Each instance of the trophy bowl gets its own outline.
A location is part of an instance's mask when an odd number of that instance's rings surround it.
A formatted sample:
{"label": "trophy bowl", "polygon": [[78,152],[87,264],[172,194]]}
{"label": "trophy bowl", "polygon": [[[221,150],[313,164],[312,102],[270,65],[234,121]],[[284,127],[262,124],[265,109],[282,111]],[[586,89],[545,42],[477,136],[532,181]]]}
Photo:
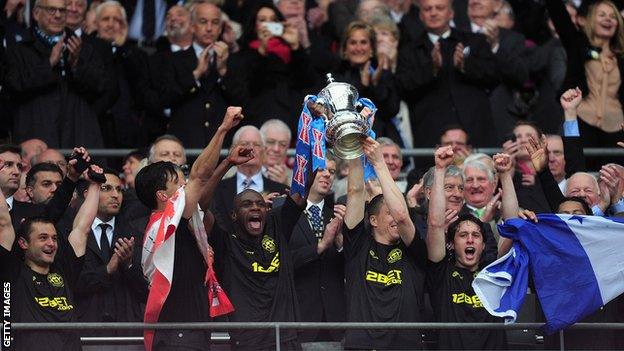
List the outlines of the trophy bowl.
{"label": "trophy bowl", "polygon": [[366,136],[369,130],[367,120],[357,110],[358,92],[356,88],[349,84],[338,82],[334,82],[330,74],[328,74],[328,85],[318,94],[316,103],[322,106],[323,114],[327,120],[326,131],[326,140],[332,149],[336,157],[347,160],[357,158],[365,154],[361,145],[361,138]]}

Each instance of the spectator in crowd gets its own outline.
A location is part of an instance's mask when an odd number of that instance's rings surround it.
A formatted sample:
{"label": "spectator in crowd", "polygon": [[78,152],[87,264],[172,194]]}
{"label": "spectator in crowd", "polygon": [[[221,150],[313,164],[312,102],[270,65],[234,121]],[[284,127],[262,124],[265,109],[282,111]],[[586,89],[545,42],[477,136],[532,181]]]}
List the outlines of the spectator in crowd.
{"label": "spectator in crowd", "polygon": [[468,132],[475,146],[494,145],[493,134],[481,127],[493,124],[491,110],[486,90],[495,88],[499,82],[495,58],[491,51],[491,47],[482,36],[451,29],[450,22],[454,13],[449,0],[425,0],[421,3],[420,16],[426,30],[420,37],[408,43],[399,50],[396,78],[405,100],[409,102],[412,116],[411,120],[415,146],[430,146],[435,144],[444,127],[450,124],[459,124]]}
{"label": "spectator in crowd", "polygon": [[87,11],[87,0],[69,0],[66,2],[67,10],[66,25],[69,30],[76,36],[81,37],[85,34],[83,28],[85,20],[85,16]]}
{"label": "spectator in crowd", "polygon": [[[91,193],[79,211],[70,234],[66,237],[57,235],[53,221],[47,217],[34,216],[28,218],[23,222],[12,222],[12,216],[9,212],[9,207],[4,194],[0,195],[0,273],[3,282],[10,282],[12,303],[11,317],[13,322],[33,323],[37,322],[60,323],[77,321],[77,316],[74,312],[75,301],[72,292],[83,265],[89,227],[93,221],[96,213],[99,184],[91,182]],[[81,350],[80,338],[75,331],[33,331],[16,333],[13,342],[17,350]],[[17,250],[23,253],[24,260],[20,261],[20,255],[16,254]],[[102,172],[97,166],[91,166],[95,172]],[[19,223],[19,229],[16,234],[14,226]],[[12,162],[1,156],[3,162]]]}
{"label": "spectator in crowd", "polygon": [[288,148],[291,144],[291,130],[285,123],[277,119],[271,119],[264,123],[260,129],[265,146],[265,157],[263,167],[263,175],[273,181],[289,186],[292,176],[292,171],[287,164],[287,154]]}
{"label": "spectator in crowd", "polygon": [[606,147],[613,147],[624,135],[620,127],[624,119],[622,104],[624,100],[624,91],[620,82],[620,75],[624,68],[621,63],[624,52],[624,24],[617,8],[611,1],[599,1],[590,5],[582,31],[577,30],[567,12],[563,2],[554,0],[547,0],[546,5],[556,30],[567,54],[567,68],[564,88],[568,89],[576,87],[580,87],[584,97],[578,109],[580,131],[583,136],[583,146]]}
{"label": "spectator in crowd", "polygon": [[28,172],[26,178],[26,192],[31,202],[35,204],[47,204],[53,198],[56,191],[62,184],[64,176],[60,168],[56,164],[46,163],[41,163],[32,167]]}
{"label": "spectator in crowd", "polygon": [[519,201],[521,207],[539,213],[545,213],[550,212],[550,208],[541,188],[536,172],[530,161],[530,157],[526,150],[526,146],[531,138],[537,139],[542,137],[542,131],[533,123],[529,121],[517,121],[514,128],[512,140],[506,141],[503,145],[503,149],[514,158],[515,166],[515,178],[514,182],[516,191]]}
{"label": "spectator in crowd", "polygon": [[168,9],[178,3],[173,0],[124,0],[122,3],[128,15],[129,25],[127,28],[128,36],[131,40],[136,41],[139,46],[149,49],[153,49],[158,39],[164,33],[167,8]]}
{"label": "spectator in crowd", "polygon": [[33,166],[40,163],[52,163],[57,165],[61,170],[65,176],[68,172],[68,163],[64,156],[56,149],[49,148],[39,154],[35,156],[31,159],[31,163]]}
{"label": "spectator in crowd", "polygon": [[549,169],[557,183],[557,184],[562,192],[565,191],[567,181],[566,176],[566,162],[564,154],[564,144],[561,136],[557,135],[548,135],[546,140],[547,144],[548,156],[549,161],[548,164]]}
{"label": "spectator in crowd", "polygon": [[502,5],[501,0],[468,0],[468,14],[471,25],[467,28],[458,28],[463,30],[484,35],[495,57],[496,67],[502,82],[489,94],[495,131],[498,142],[503,142],[506,135],[510,133],[515,122],[521,116],[513,115],[514,110],[514,95],[516,91],[521,90],[528,78],[528,68],[523,57],[526,56],[524,42],[524,36],[514,31],[499,27],[495,17]]}
{"label": "spectator in crowd", "polygon": [[33,15],[37,22],[32,28],[32,34],[8,50],[6,55],[7,71],[5,80],[7,92],[14,102],[13,122],[13,140],[19,142],[33,138],[41,139],[50,147],[71,147],[76,144],[97,147],[102,147],[102,138],[97,119],[91,104],[98,95],[103,94],[111,87],[110,77],[106,76],[98,56],[92,46],[84,44],[79,37],[65,33],[67,7],[64,0],[39,0],[34,3]]}
{"label": "spectator in crowd", "polygon": [[[496,322],[500,320],[487,312],[473,290],[472,283],[475,274],[480,268],[480,260],[485,248],[484,232],[486,224],[470,214],[450,219],[445,214],[446,210],[444,188],[445,169],[453,163],[453,151],[449,145],[436,150],[435,157],[434,179],[429,207],[427,238],[428,265],[427,282],[437,322]],[[441,330],[438,334],[438,349],[507,349],[506,333],[501,330],[456,331]],[[506,188],[505,195],[514,197],[512,179],[512,162],[508,155],[496,165],[505,164],[502,179]],[[518,213],[517,200],[514,205],[506,209],[506,218],[516,217]],[[448,243],[453,251],[453,260],[446,260]]]}
{"label": "spectator in crowd", "polygon": [[[103,172],[107,181],[100,185],[98,206],[96,216],[89,228],[84,265],[74,288],[78,321],[83,322],[139,322],[143,320],[143,312],[141,305],[146,302],[147,292],[147,284],[143,276],[139,254],[134,253],[134,243],[142,239],[144,233],[132,233],[128,228],[128,224],[118,215],[123,201],[122,182],[116,172],[107,169]],[[86,199],[92,189],[78,189],[84,192]],[[119,331],[119,335],[125,335],[128,331]]]}
{"label": "spectator in crowd", "polygon": [[[297,127],[298,118],[304,96],[303,89],[312,87],[316,82],[316,78],[307,48],[310,44],[306,33],[301,33],[301,20],[286,22],[282,13],[270,2],[260,2],[246,26],[241,41],[241,51],[236,55],[243,60],[242,66],[245,70],[245,78],[248,84],[248,93],[249,99],[246,109],[246,114],[250,116],[250,124],[259,127],[269,118],[277,118],[284,121],[295,134]],[[285,22],[282,26],[278,25],[273,32],[270,23]],[[301,3],[301,10],[303,10],[303,0],[294,0]],[[299,38],[306,38],[306,42],[302,42]]]}
{"label": "spectator in crowd", "polygon": [[346,29],[341,42],[341,52],[342,60],[339,67],[335,68],[334,75],[336,81],[349,83],[357,89],[360,97],[369,98],[375,103],[378,109],[376,113],[373,128],[377,135],[392,137],[396,142],[400,142],[399,134],[392,120],[399,112],[400,102],[398,92],[395,86],[389,58],[385,54],[376,52],[376,37],[374,28],[364,22],[351,22]]}
{"label": "spectator in crowd", "polygon": [[222,180],[216,190],[213,198],[214,200],[211,209],[220,227],[229,232],[234,230],[230,217],[234,207],[233,200],[236,195],[247,189],[251,189],[263,195],[267,201],[268,201],[285,190],[285,185],[271,180],[262,174],[262,167],[265,157],[265,147],[261,132],[254,126],[246,125],[237,130],[233,137],[232,146],[241,146],[245,148],[253,148],[254,154],[254,158],[247,162],[236,167],[236,176]]}
{"label": "spectator in crowd", "polygon": [[144,158],[144,153],[138,150],[135,150],[126,155],[122,161],[122,175],[123,185],[125,189],[134,188],[134,180],[136,175],[141,167],[141,163]]}
{"label": "spectator in crowd", "polygon": [[[147,64],[147,58],[145,53],[127,41],[128,25],[125,9],[119,2],[110,0],[102,3],[96,9],[97,37],[108,43],[106,50],[112,50],[112,60],[107,70],[116,77],[116,89],[119,93],[113,104],[101,117],[104,137],[108,147],[114,147],[121,148],[126,147],[141,146],[146,143],[143,136],[139,119],[142,109],[141,91],[145,84],[140,73]],[[107,56],[108,52],[101,55]]]}
{"label": "spectator in crowd", "polygon": [[20,147],[22,150],[22,160],[24,167],[24,171],[27,173],[31,166],[31,161],[33,157],[39,155],[43,152],[47,150],[47,145],[42,140],[36,139],[30,139],[20,143]]}
{"label": "spectator in crowd", "polygon": [[[21,223],[26,218],[37,216],[43,216],[49,219],[54,223],[58,222],[64,213],[70,201],[80,174],[76,171],[75,166],[78,160],[72,160],[68,166],[69,171],[63,179],[61,184],[56,190],[52,199],[45,204],[39,204],[23,202],[16,200],[13,196],[17,190],[19,185],[19,181],[23,167],[21,161],[21,150],[16,146],[8,144],[4,144],[0,146],[0,159],[4,161],[4,165],[0,170],[0,188],[9,207],[9,210],[12,217],[12,223]],[[75,148],[74,152],[80,153],[85,161],[90,162],[90,157],[87,151],[83,148]]]}
{"label": "spectator in crowd", "polygon": [[380,145],[382,155],[385,163],[389,171],[392,178],[401,192],[404,193],[407,191],[407,182],[401,174],[401,172],[403,165],[403,159],[401,149],[394,141],[389,138],[383,137],[377,139],[377,141]]}
{"label": "spectator in crowd", "polygon": [[[319,170],[311,187],[304,215],[300,217],[293,231],[289,246],[291,251],[294,267],[294,278],[301,320],[305,322],[344,322],[346,317],[344,291],[344,257],[342,251],[342,236],[340,232],[345,209],[344,205],[334,205],[331,190],[336,170],[336,162],[329,156],[326,160],[326,169]],[[339,330],[308,330],[299,333],[299,338],[303,349],[318,348],[337,350],[341,349],[340,342],[344,333]]]}
{"label": "spectator in crowd", "polygon": [[355,15],[356,15],[355,20],[363,22],[367,24],[371,24],[371,20],[376,16],[391,17],[391,13],[390,9],[386,3],[382,1],[378,0],[363,0],[359,2]]}
{"label": "spectator in crowd", "polygon": [[[389,17],[377,16],[372,18],[371,24],[375,30],[376,36],[376,42],[375,46],[378,56],[384,56],[388,58],[390,70],[395,74],[397,64],[400,35],[399,29],[396,23]],[[408,105],[405,101],[401,100],[399,104],[398,114],[385,124],[387,128],[381,134],[394,140],[403,148],[413,148],[413,139]]]}
{"label": "spectator in crowd", "polygon": [[[175,250],[172,275],[177,278],[172,282],[169,293],[158,316],[158,322],[200,322],[210,320],[208,297],[208,290],[205,285],[206,273],[206,263],[197,241],[193,229],[189,224],[191,218],[196,211],[199,203],[205,204],[202,199],[213,195],[214,186],[208,187],[214,173],[225,134],[239,123],[242,118],[241,107],[229,107],[222,123],[215,136],[193,164],[187,182],[179,166],[167,161],[160,161],[150,164],[138,172],[135,182],[136,193],[141,202],[152,211],[163,211],[175,194],[184,194],[184,206],[175,235]],[[191,330],[157,330],[153,338],[153,346],[156,350],[186,348],[200,350],[208,350],[210,346],[210,333],[203,330],[192,331]],[[239,163],[249,159],[248,153],[240,157],[238,152],[244,149],[239,147],[229,160],[236,159]],[[205,232],[210,232],[210,225]],[[136,247],[140,252],[143,248]]]}
{"label": "spectator in crowd", "polygon": [[161,161],[167,161],[179,166],[186,165],[187,162],[185,150],[184,146],[181,140],[174,136],[166,134],[161,136],[154,141],[149,150],[148,161],[149,163],[153,163]]}
{"label": "spectator in crowd", "polygon": [[[379,143],[369,137],[363,143],[366,156],[374,168],[383,192],[371,200],[365,210],[365,191],[362,161],[359,159],[349,160],[348,191],[345,217],[344,244],[347,308],[347,322],[414,322],[420,320],[423,276],[421,270],[424,264],[425,248],[424,243],[416,233],[403,196],[396,186],[384,161]],[[396,330],[347,330],[345,338],[345,348],[414,349],[422,348],[421,333],[416,331],[407,333]]]}
{"label": "spectator in crowd", "polygon": [[496,178],[492,160],[489,156],[486,156],[487,161],[478,159],[467,159],[464,163],[463,167],[464,189],[464,197],[466,201],[466,206],[470,211],[470,213],[485,223],[492,221],[497,222],[499,218],[498,209],[500,194],[495,195],[498,179]]}
{"label": "spectator in crowd", "polygon": [[210,3],[201,2],[191,7],[191,22],[193,33],[193,44],[187,49],[175,53],[163,68],[161,97],[171,110],[168,132],[181,140],[186,147],[197,148],[205,146],[214,134],[219,126],[218,122],[225,111],[227,104],[242,105],[246,99],[246,84],[241,74],[242,68],[235,65],[235,57],[230,58],[227,44],[220,40],[223,26],[220,8]]}
{"label": "spectator in crowd", "polygon": [[472,152],[472,147],[469,136],[465,130],[460,125],[450,125],[445,127],[440,139],[439,146],[451,146],[454,154],[454,164],[459,167],[463,166],[464,161]]}
{"label": "spectator in crowd", "polygon": [[167,126],[167,118],[171,116],[171,109],[169,109],[165,100],[161,98],[161,87],[167,83],[163,81],[163,70],[172,56],[172,53],[189,49],[193,41],[193,33],[191,25],[191,16],[190,11],[187,6],[177,5],[173,5],[167,12],[165,23],[165,31],[166,37],[161,37],[156,46],[156,52],[148,57],[147,65],[142,72],[144,76],[143,81],[148,85],[142,89],[142,93],[146,115],[144,122],[148,140],[152,140],[166,132]]}

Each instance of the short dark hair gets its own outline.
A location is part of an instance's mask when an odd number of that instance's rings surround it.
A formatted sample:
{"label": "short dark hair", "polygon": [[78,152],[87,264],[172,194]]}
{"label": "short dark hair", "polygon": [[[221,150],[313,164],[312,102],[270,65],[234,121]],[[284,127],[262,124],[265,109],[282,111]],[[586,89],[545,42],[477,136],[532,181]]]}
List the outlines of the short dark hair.
{"label": "short dark hair", "polygon": [[42,172],[55,172],[59,174],[63,179],[63,173],[59,166],[53,163],[43,162],[45,163],[39,163],[31,167],[26,176],[26,185],[31,187],[35,185],[36,181],[36,177],[37,173]]}
{"label": "short dark hair", "polygon": [[29,242],[29,236],[32,229],[33,225],[37,223],[50,224],[54,225],[53,221],[47,217],[43,216],[35,216],[29,217],[24,219],[22,223],[19,226],[17,234],[18,238],[22,238],[28,242]]}
{"label": "short dark hair", "polygon": [[126,154],[122,160],[122,165],[125,164],[126,161],[131,158],[134,158],[140,161],[145,158],[147,157],[144,151],[140,150],[134,150],[127,154]]}
{"label": "short dark hair", "polygon": [[138,173],[135,179],[135,188],[137,196],[142,203],[152,210],[157,208],[157,203],[155,195],[157,191],[166,189],[167,180],[177,180],[179,167],[172,163],[167,161],[158,161],[160,162],[153,163],[141,169]]}
{"label": "short dark hair", "polygon": [[369,216],[374,215],[379,215],[380,209],[383,203],[384,198],[383,194],[379,194],[375,196],[368,202],[368,203],[366,208],[368,217]]}
{"label": "short dark hair", "polygon": [[21,156],[22,154],[22,150],[20,146],[13,144],[0,144],[0,154],[7,152],[9,152],[17,154]]}
{"label": "short dark hair", "polygon": [[571,197],[565,197],[561,199],[561,200],[558,204],[557,209],[565,202],[575,202],[580,203],[587,215],[593,216],[594,215],[592,210],[588,203],[582,198],[580,197],[575,196]]}
{"label": "short dark hair", "polygon": [[466,135],[467,136],[466,141],[468,145],[470,142],[470,136],[466,129],[462,126],[458,124],[449,124],[445,126],[444,126],[441,135],[440,133],[440,138],[449,131],[452,130],[459,130],[463,131]]}
{"label": "short dark hair", "polygon": [[472,214],[463,214],[458,217],[458,219],[449,225],[447,232],[447,239],[446,237],[447,242],[453,242],[454,237],[458,230],[461,223],[468,221],[473,223],[478,226],[481,232],[483,239],[484,244],[486,240],[485,236],[486,232],[485,227],[483,222]]}

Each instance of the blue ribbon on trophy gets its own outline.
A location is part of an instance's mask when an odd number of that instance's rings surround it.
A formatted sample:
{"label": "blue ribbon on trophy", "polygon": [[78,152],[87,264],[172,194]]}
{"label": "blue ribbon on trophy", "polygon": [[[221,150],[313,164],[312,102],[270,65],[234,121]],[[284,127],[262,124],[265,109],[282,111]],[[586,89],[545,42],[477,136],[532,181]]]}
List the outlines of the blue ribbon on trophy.
{"label": "blue ribbon on trophy", "polygon": [[[352,86],[346,83],[335,83],[329,74],[328,76],[328,85],[317,95],[309,95],[305,98],[299,121],[297,135],[296,152],[291,189],[291,193],[298,193],[304,195],[307,178],[314,170],[327,168],[325,164],[327,149],[327,142],[331,143],[335,155],[339,158],[346,159],[361,158],[363,163],[365,181],[376,177],[373,167],[363,155],[360,139],[364,134],[375,139],[375,134],[372,129],[376,108],[373,102],[365,98],[358,98],[357,90]],[[324,113],[310,111],[310,105],[322,106]]]}

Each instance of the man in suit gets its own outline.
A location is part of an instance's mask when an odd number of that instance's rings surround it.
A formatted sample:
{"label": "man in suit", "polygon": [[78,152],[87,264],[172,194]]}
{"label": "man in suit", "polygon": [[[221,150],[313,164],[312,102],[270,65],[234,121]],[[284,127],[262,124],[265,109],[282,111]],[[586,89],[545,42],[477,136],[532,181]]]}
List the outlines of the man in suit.
{"label": "man in suit", "polygon": [[[112,170],[105,170],[106,183],[100,185],[100,189],[97,215],[92,224],[88,239],[84,266],[75,289],[78,320],[82,322],[137,322],[142,321],[143,315],[141,307],[147,296],[147,284],[143,277],[140,261],[140,254],[134,254],[134,242],[141,239],[128,232],[127,224],[118,216],[123,200],[121,181],[116,172]],[[84,192],[86,197],[87,189],[78,189]]]}
{"label": "man in suit", "polygon": [[22,41],[9,48],[6,54],[7,69],[4,89],[9,93],[15,108],[13,114],[13,139],[18,142],[34,138],[42,139],[48,146],[69,148],[75,145],[84,145],[92,147],[102,147],[102,138],[93,105],[97,97],[107,91],[112,85],[111,77],[106,75],[99,57],[95,49],[82,41],[78,36],[66,36],[66,3],[62,0],[37,0],[32,13],[38,23]]}
{"label": "man in suit", "polygon": [[57,189],[61,186],[63,179],[63,174],[60,168],[56,164],[48,163],[41,163],[32,167],[28,172],[26,176],[26,193],[33,204],[47,204],[53,197]]}
{"label": "man in suit", "polygon": [[234,228],[230,218],[233,208],[233,200],[236,195],[247,189],[251,189],[263,194],[265,201],[269,201],[278,194],[283,192],[287,188],[283,184],[275,182],[262,175],[262,167],[265,155],[264,143],[260,131],[254,126],[247,125],[242,127],[234,134],[232,146],[240,145],[244,147],[251,147],[254,151],[254,158],[251,160],[237,167],[236,175],[221,181],[215,192],[211,209],[219,225],[226,231],[231,232]]}
{"label": "man in suit", "polygon": [[174,53],[169,62],[163,69],[163,82],[160,96],[171,110],[171,116],[168,132],[180,138],[187,147],[200,148],[206,145],[214,134],[228,105],[243,105],[246,90],[244,79],[239,75],[243,70],[235,67],[230,57],[227,44],[220,40],[223,26],[220,9],[212,4],[204,2],[195,5],[191,10],[192,25],[194,36],[193,44],[187,49]]}
{"label": "man in suit", "polygon": [[482,127],[493,123],[487,92],[495,87],[499,81],[494,57],[488,44],[482,36],[451,29],[450,24],[454,14],[450,0],[422,0],[420,10],[420,16],[426,31],[415,40],[408,43],[399,50],[396,77],[404,98],[411,107],[414,147],[435,145],[444,127],[450,124],[460,124],[471,136],[476,146],[495,145],[492,134]]}
{"label": "man in suit", "polygon": [[162,37],[157,43],[156,52],[148,57],[147,67],[143,70],[144,80],[147,85],[142,91],[146,112],[145,124],[148,140],[152,140],[166,132],[168,119],[171,115],[171,111],[165,102],[161,97],[160,90],[163,84],[163,69],[171,58],[173,53],[179,51],[186,50],[192,45],[193,39],[193,34],[191,26],[191,18],[190,11],[184,6],[178,5],[174,5],[167,11],[166,22],[166,38]]}
{"label": "man in suit", "polygon": [[519,116],[511,114],[516,110],[513,105],[513,94],[523,87],[529,77],[528,67],[525,61],[526,51],[524,44],[525,39],[523,35],[512,30],[499,27],[495,17],[502,4],[499,0],[468,0],[468,14],[470,21],[466,28],[457,28],[477,34],[483,34],[490,45],[496,61],[496,65],[502,81],[491,93],[490,100],[494,122],[495,134],[499,143],[504,141],[505,136],[512,132],[513,126]]}
{"label": "man in suit", "polygon": [[153,48],[156,42],[159,38],[164,33],[167,10],[179,2],[175,0],[122,0],[121,2],[127,12],[129,21],[128,35],[131,40],[136,41],[139,47]]}
{"label": "man in suit", "polygon": [[[295,269],[295,286],[297,293],[301,319],[305,322],[344,322],[346,317],[344,289],[344,258],[342,254],[342,237],[334,227],[341,224],[341,219],[344,215],[345,205],[334,205],[331,190],[336,170],[336,162],[328,157],[326,161],[326,169],[318,172],[308,196],[306,209],[296,225],[289,244]],[[313,344],[326,350],[339,348],[343,333],[339,330],[308,330],[300,333],[299,337],[304,350]],[[330,225],[330,221],[338,222]]]}
{"label": "man in suit", "polygon": [[[26,218],[37,216],[45,216],[56,223],[61,218],[69,204],[79,176],[74,167],[76,161],[74,160],[69,163],[69,169],[68,173],[56,190],[53,197],[45,204],[41,203],[32,203],[17,201],[12,197],[18,189],[21,174],[23,166],[21,160],[21,149],[14,145],[4,144],[0,146],[0,159],[4,161],[4,165],[0,170],[0,189],[5,196],[14,225],[18,227],[22,222]],[[85,148],[77,148],[73,150],[83,153],[83,157],[87,162],[91,160],[88,153]]]}
{"label": "man in suit", "polygon": [[263,166],[263,174],[274,181],[290,186],[292,175],[292,171],[287,164],[287,152],[288,148],[291,144],[291,130],[284,122],[278,119],[270,119],[264,123],[260,128],[263,138],[265,146],[265,158]]}

